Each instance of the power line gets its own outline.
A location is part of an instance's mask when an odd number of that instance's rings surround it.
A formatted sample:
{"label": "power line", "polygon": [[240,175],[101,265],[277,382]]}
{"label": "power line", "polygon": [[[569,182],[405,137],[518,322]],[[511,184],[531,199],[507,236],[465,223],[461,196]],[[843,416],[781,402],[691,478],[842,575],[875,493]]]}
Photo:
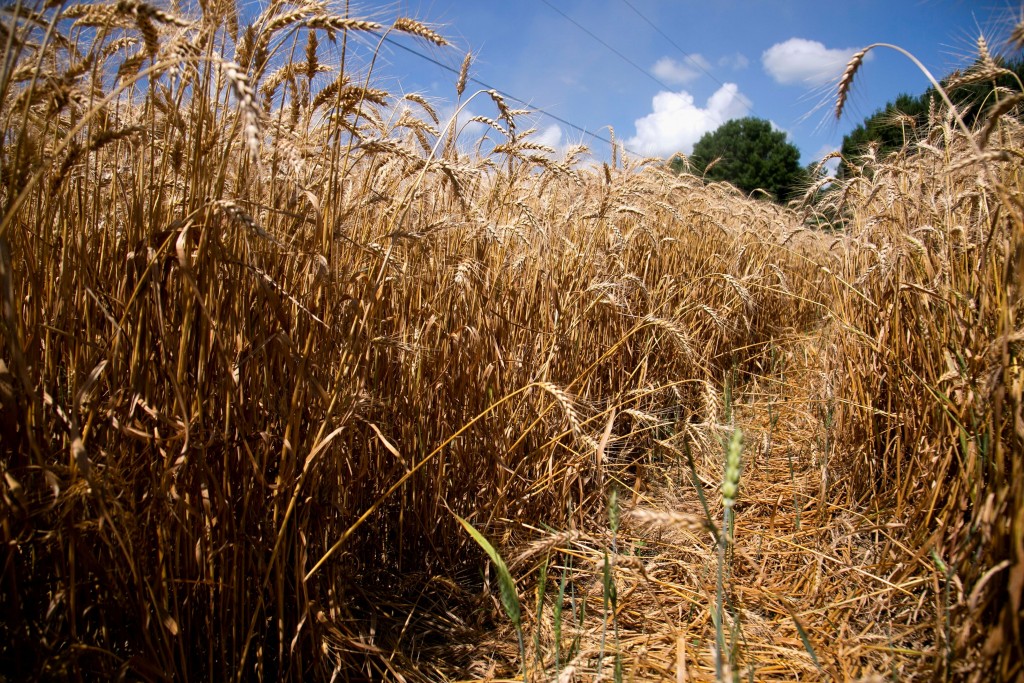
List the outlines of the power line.
{"label": "power line", "polygon": [[[504,98],[515,102],[533,111],[548,117],[582,134],[609,145],[617,144],[611,140],[588,130],[557,115],[551,113],[505,91],[484,82],[474,77],[468,77],[467,80],[489,90],[495,91]],[[458,76],[460,71],[427,55],[394,40],[389,36],[385,36],[384,40],[391,45],[410,53]],[[619,142],[627,152],[642,157],[639,153],[627,148]]]}
{"label": "power line", "polygon": [[[726,84],[705,68],[702,64],[679,45],[667,34],[635,7],[630,0],[620,0],[626,5],[664,38],[674,47],[691,63],[720,86],[724,88]],[[750,114],[757,114],[751,103],[746,106]]]}
{"label": "power line", "polygon": [[[668,85],[641,67],[605,41],[577,22],[569,16],[546,0],[541,0],[545,4],[621,59],[670,92],[675,92],[676,89]],[[676,43],[673,39],[642,13],[628,0],[621,0],[627,6],[678,50],[686,59],[720,86],[725,88],[725,83],[712,74],[697,60]],[[751,103],[747,100],[746,108],[750,114],[757,114]]]}
{"label": "power line", "polygon": [[725,84],[705,68],[703,65],[680,46],[668,35],[642,13],[628,0],[622,0],[622,2],[635,12],[638,16],[656,31],[672,45],[692,64],[709,77],[723,87]]}
{"label": "power line", "polygon": [[564,18],[614,54],[653,81],[670,92],[674,89],[652,74],[646,69],[640,66],[608,43],[553,5],[547,0],[541,1]]}

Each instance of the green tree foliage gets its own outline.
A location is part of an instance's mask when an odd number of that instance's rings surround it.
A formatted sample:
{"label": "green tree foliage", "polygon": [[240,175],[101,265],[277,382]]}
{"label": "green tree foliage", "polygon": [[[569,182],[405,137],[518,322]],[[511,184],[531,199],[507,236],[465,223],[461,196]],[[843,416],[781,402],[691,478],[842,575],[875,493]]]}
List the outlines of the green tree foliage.
{"label": "green tree foliage", "polygon": [[926,122],[930,104],[929,92],[919,97],[904,93],[864,120],[864,122],[844,137],[841,151],[845,159],[852,160],[864,153],[870,143],[877,143],[879,156],[901,148],[906,143],[915,139],[915,130]]}
{"label": "green tree foliage", "polygon": [[797,147],[787,141],[785,133],[773,129],[769,121],[752,117],[728,121],[713,132],[705,134],[695,145],[690,161],[694,171],[709,180],[726,181],[748,194],[758,189],[764,190],[777,200],[785,202],[801,190],[806,183],[806,173],[800,164],[800,153]]}
{"label": "green tree foliage", "polygon": [[[844,138],[841,151],[845,159],[853,161],[866,150],[870,143],[876,144],[879,157],[896,150],[917,138],[916,132],[926,126],[930,107],[941,105],[940,97],[933,87],[919,95],[902,94],[868,117]],[[952,100],[958,107],[965,123],[972,127],[986,109],[996,103],[996,89],[1008,88],[1015,92],[1021,89],[1020,79],[1024,78],[1024,59],[1004,62],[997,58],[996,63],[1006,71],[992,78],[975,81],[968,77],[966,84],[956,85],[964,80],[964,74],[955,72],[940,82]],[[987,70],[979,63],[968,69],[967,74],[982,74]]]}

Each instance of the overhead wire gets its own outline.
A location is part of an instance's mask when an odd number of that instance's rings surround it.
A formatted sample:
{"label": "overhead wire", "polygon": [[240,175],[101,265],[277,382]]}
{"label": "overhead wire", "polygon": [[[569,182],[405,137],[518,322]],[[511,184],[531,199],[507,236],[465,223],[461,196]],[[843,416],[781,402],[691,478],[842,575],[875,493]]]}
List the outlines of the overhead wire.
{"label": "overhead wire", "polygon": [[[540,0],[547,6],[627,64],[667,91],[674,92],[674,88],[637,63],[547,0]],[[573,130],[609,145],[614,144],[611,140],[595,133],[566,119],[527,102],[498,88],[470,76],[467,80],[490,90],[494,90],[502,96],[566,126]],[[627,6],[684,56],[689,62],[723,88],[724,83],[705,68],[702,64],[679,45],[675,41],[628,0],[621,0]],[[459,71],[453,67],[385,36],[385,41],[394,46],[413,54],[457,75]],[[641,157],[638,152],[622,146],[626,151]],[[752,106],[748,104],[750,112],[755,113]]]}
{"label": "overhead wire", "polygon": [[[703,66],[700,61],[692,56],[677,43],[655,23],[646,16],[629,0],[620,0],[666,40],[670,44],[677,50],[693,65],[720,86],[724,88],[726,84]],[[760,116],[748,99],[747,109],[751,115]]]}
{"label": "overhead wire", "polygon": [[547,0],[542,0],[546,5],[607,49],[631,66],[659,85],[667,90],[672,91],[673,88],[641,66],[572,18]]}
{"label": "overhead wire", "polygon": [[705,68],[702,64],[679,45],[666,33],[652,21],[648,18],[628,0],[620,0],[626,5],[645,22],[664,38],[674,47],[693,65],[721,86],[725,85],[724,83]]}
{"label": "overhead wire", "polygon": [[[536,112],[568,127],[577,132],[609,145],[617,144],[610,139],[593,132],[562,117],[543,109],[492,85],[470,76],[467,80],[488,90],[492,90],[506,99],[517,103],[527,108],[532,112]],[[388,36],[384,36],[384,41],[393,46],[399,48],[454,74],[459,76],[459,70],[432,57],[399,42]],[[620,140],[618,143],[628,152],[637,156],[644,156],[626,147]]]}
{"label": "overhead wire", "polygon": [[[675,92],[676,88],[672,87],[638,64],[554,5],[548,0],[540,0],[545,4],[616,56],[643,74],[669,92]],[[688,61],[722,87],[725,87],[725,83],[715,76],[702,65],[700,61],[693,57],[652,21],[648,18],[628,0],[622,0],[628,7],[680,52]],[[751,114],[757,114],[749,100],[741,95],[746,102],[747,111]]]}
{"label": "overhead wire", "polygon": [[[613,54],[665,90],[673,92],[674,88],[628,57],[547,0],[540,0],[546,5]],[[503,97],[518,103],[538,113],[548,117],[584,135],[610,145],[614,144],[611,140],[595,133],[564,118],[529,103],[524,100],[470,76],[467,80],[499,94]],[[724,86],[721,80],[713,75],[655,24],[638,10],[629,0],[622,0],[627,6],[678,50],[690,62],[720,85]],[[426,60],[445,70],[458,75],[459,71],[453,67],[385,36],[384,40],[392,45]],[[624,150],[638,156],[643,155],[622,145]]]}

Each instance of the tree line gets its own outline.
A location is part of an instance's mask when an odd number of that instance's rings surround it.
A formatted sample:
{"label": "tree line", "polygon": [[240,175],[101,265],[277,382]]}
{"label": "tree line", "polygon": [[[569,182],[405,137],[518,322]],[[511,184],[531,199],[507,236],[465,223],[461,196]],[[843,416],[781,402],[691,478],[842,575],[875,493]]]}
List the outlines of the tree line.
{"label": "tree line", "polygon": [[[764,119],[747,117],[728,121],[717,129],[702,136],[689,157],[677,155],[670,159],[669,167],[676,172],[693,172],[710,182],[727,181],[748,195],[760,190],[775,201],[784,202],[800,196],[816,179],[815,163],[805,168],[800,165],[800,150],[786,139],[786,134]],[[844,161],[838,172],[842,178],[865,152],[873,147],[878,158],[900,149],[918,139],[918,131],[927,129],[930,112],[942,106],[941,98],[933,86],[920,95],[901,94],[871,115],[844,137],[841,150]],[[940,82],[968,126],[972,127],[988,108],[998,103],[1001,92],[1024,90],[1024,59],[1004,60],[996,57],[983,64],[976,63],[964,72],[955,71]]]}

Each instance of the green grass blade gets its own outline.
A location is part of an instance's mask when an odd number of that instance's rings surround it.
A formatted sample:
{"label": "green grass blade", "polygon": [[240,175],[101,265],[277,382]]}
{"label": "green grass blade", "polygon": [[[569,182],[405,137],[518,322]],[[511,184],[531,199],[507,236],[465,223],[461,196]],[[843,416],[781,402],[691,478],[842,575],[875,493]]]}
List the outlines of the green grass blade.
{"label": "green grass blade", "polygon": [[467,521],[457,515],[454,515],[459,522],[476,542],[487,554],[497,570],[502,605],[513,624],[516,631],[523,669],[523,679],[527,681],[527,667],[524,638],[521,622],[521,607],[515,582],[502,557],[489,541]]}
{"label": "green grass blade", "polygon": [[468,522],[456,514],[456,518],[474,540],[487,554],[497,570],[502,605],[517,630],[521,630],[521,607],[514,580],[505,563],[498,552],[485,537]]}
{"label": "green grass blade", "polygon": [[824,672],[820,664],[813,647],[805,630],[795,614],[791,613],[791,617],[793,620],[799,636],[813,663],[819,671]]}

